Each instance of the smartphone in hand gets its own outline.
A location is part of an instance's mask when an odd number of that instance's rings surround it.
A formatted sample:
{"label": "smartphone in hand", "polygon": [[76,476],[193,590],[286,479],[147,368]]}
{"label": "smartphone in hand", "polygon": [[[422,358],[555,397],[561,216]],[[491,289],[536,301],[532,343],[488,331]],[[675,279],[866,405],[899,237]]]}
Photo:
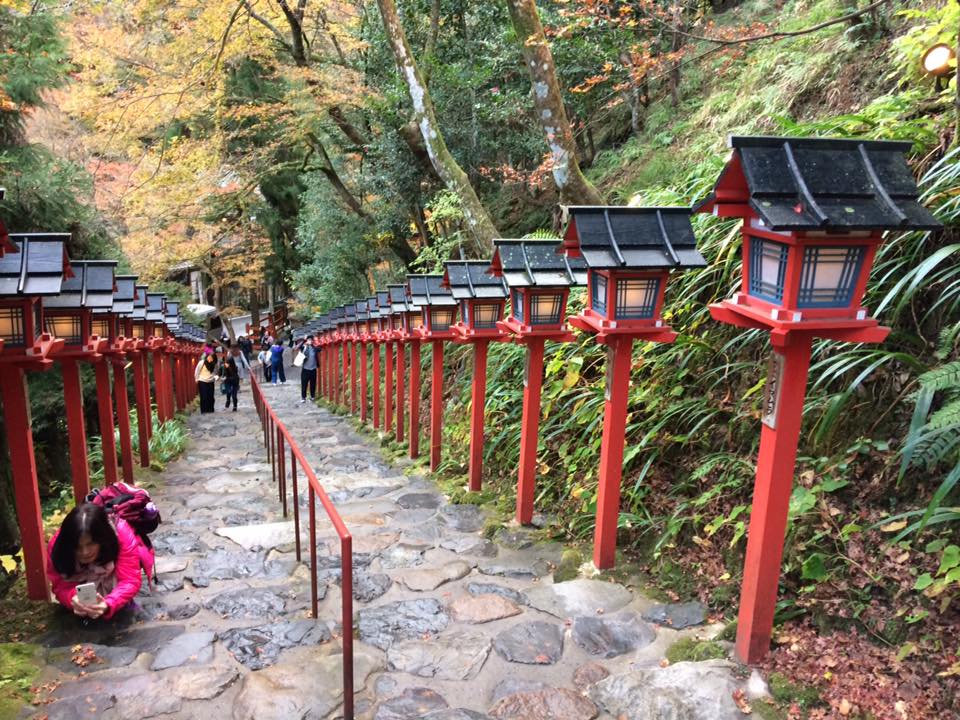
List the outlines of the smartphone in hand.
{"label": "smartphone in hand", "polygon": [[94,583],[85,583],[77,586],[77,598],[80,603],[86,606],[93,606],[98,602],[96,584]]}

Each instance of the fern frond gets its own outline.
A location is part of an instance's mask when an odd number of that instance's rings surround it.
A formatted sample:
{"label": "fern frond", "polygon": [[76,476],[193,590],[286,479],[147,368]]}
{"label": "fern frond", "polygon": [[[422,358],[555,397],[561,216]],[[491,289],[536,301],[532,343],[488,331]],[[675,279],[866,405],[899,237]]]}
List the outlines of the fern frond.
{"label": "fern frond", "polygon": [[924,388],[932,390],[942,390],[952,388],[960,388],[960,361],[954,361],[928,371],[920,376],[920,382]]}
{"label": "fern frond", "polygon": [[936,411],[930,416],[926,426],[930,430],[941,429],[953,426],[959,434],[960,432],[960,397],[952,400]]}
{"label": "fern frond", "polygon": [[917,465],[924,465],[928,467],[934,467],[949,456],[960,444],[960,427],[951,426],[922,433],[916,440],[912,450],[912,464]]}
{"label": "fern frond", "polygon": [[936,356],[941,359],[945,359],[951,355],[957,342],[960,337],[960,321],[954,324],[945,326],[941,331],[939,335]]}

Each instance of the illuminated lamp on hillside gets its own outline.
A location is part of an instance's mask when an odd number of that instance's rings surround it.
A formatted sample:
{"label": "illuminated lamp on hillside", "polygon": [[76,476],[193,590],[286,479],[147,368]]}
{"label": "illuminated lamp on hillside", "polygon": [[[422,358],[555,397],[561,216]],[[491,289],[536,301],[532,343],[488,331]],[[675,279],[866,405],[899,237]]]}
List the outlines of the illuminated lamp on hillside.
{"label": "illuminated lamp on hillside", "polygon": [[[75,501],[81,503],[90,491],[89,469],[83,406],[83,395],[78,362],[91,362],[95,368],[97,403],[100,420],[105,479],[108,484],[117,481],[117,460],[107,359],[103,353],[109,348],[113,327],[101,327],[101,321],[97,321],[97,328],[103,335],[93,333],[93,311],[112,309],[116,261],[73,261],[70,267],[72,277],[64,279],[60,295],[49,297],[44,304],[44,323],[47,334],[64,340],[64,348],[56,355],[61,367],[64,390],[64,404],[67,421],[72,477]],[[123,459],[132,466],[132,460]]]}
{"label": "illuminated lamp on hillside", "polygon": [[377,296],[375,295],[366,299],[367,307],[367,335],[372,357],[371,364],[371,384],[370,388],[372,411],[372,425],[374,430],[379,430],[381,423],[381,396],[380,392],[381,384],[380,377],[381,373],[380,330],[380,311]]}
{"label": "illuminated lamp on hillside", "polygon": [[607,346],[606,384],[594,545],[594,564],[599,570],[614,566],[620,503],[620,495],[632,351],[635,340],[657,343],[672,343],[676,336],[661,318],[665,292],[672,271],[706,267],[706,262],[697,250],[688,208],[569,207],[563,209],[565,227],[561,249],[568,257],[581,257],[588,268],[588,302],[582,313],[569,319],[572,325],[595,336],[597,342]]}
{"label": "illuminated lamp on hillside", "polygon": [[422,324],[416,331],[421,339],[432,343],[431,411],[430,446],[430,471],[436,471],[439,467],[441,456],[443,410],[443,376],[444,342],[452,340],[454,336],[452,328],[456,320],[458,305],[450,291],[443,287],[443,275],[408,275],[409,299],[413,305],[421,308]]}
{"label": "illuminated lamp on hillside", "polygon": [[391,304],[391,324],[393,337],[396,341],[395,362],[395,405],[396,417],[395,438],[398,443],[404,442],[404,424],[406,377],[406,348],[409,343],[409,337],[406,331],[406,322],[408,311],[407,284],[390,284],[387,288]]}
{"label": "illuminated lamp on hillside", "polygon": [[51,336],[43,331],[43,298],[60,294],[65,275],[70,276],[70,266],[65,250],[69,234],[10,234],[0,249],[0,386],[16,510],[21,536],[28,595],[32,600],[46,600],[48,595],[45,573],[46,545],[42,519],[26,377],[25,372],[49,370],[54,365],[50,358],[63,348],[64,341]]}
{"label": "illuminated lamp on hillside", "polygon": [[359,368],[360,388],[360,422],[366,424],[368,416],[368,372],[367,345],[371,340],[369,332],[369,308],[367,299],[356,301],[356,334],[360,347],[360,364]]}
{"label": "illuminated lamp on hillside", "polygon": [[393,344],[392,305],[388,290],[377,291],[379,331],[378,329],[378,339],[384,346],[383,370],[384,378],[384,389],[383,402],[381,410],[382,431],[389,434],[392,430],[393,402],[394,387],[393,382]]}
{"label": "illuminated lamp on hillside", "polygon": [[469,485],[470,491],[480,491],[482,484],[482,470],[484,437],[487,359],[489,342],[510,338],[498,327],[498,322],[502,320],[508,292],[503,278],[488,275],[489,260],[469,261],[446,261],[443,282],[460,306],[460,320],[453,327],[456,342],[473,344],[473,372],[471,394]]}
{"label": "illuminated lamp on hillside", "polygon": [[511,311],[507,318],[498,322],[498,327],[512,336],[515,342],[526,345],[527,351],[524,375],[524,392],[516,512],[516,520],[523,525],[532,523],[537,463],[537,448],[545,345],[545,341],[568,342],[575,338],[565,324],[565,313],[570,287],[586,285],[586,266],[581,258],[567,258],[557,253],[557,240],[494,240],[495,252],[487,271],[494,276],[503,278],[510,293]]}
{"label": "illuminated lamp on hillside", "polygon": [[742,279],[739,293],[709,308],[715,320],[742,328],[768,330],[772,346],[762,410],[762,428],[746,554],[735,652],[743,662],[756,663],[769,649],[812,344],[817,337],[847,342],[881,342],[889,333],[861,304],[877,249],[884,240],[884,231],[940,229],[941,225],[919,202],[919,193],[905,156],[911,147],[910,143],[818,138],[731,137],[732,154],[713,191],[694,210],[743,219]]}
{"label": "illuminated lamp on hillside", "polygon": [[[352,415],[357,413],[358,390],[357,385],[357,343],[359,339],[357,327],[357,313],[356,302],[344,305],[344,321],[343,325],[344,347],[344,359],[345,367],[349,366],[350,385],[349,408]],[[348,398],[344,398],[345,406]]]}

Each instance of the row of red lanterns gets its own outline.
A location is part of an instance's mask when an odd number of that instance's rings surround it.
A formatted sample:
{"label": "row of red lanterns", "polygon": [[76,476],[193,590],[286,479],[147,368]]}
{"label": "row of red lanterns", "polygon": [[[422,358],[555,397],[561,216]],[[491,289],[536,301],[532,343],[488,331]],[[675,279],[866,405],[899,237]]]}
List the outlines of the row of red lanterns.
{"label": "row of red lanterns", "polygon": [[[497,240],[491,261],[450,261],[443,275],[416,275],[370,298],[335,308],[300,329],[300,334],[316,333],[321,351],[321,387],[326,396],[367,420],[367,344],[373,345],[373,426],[390,433],[396,369],[396,439],[403,441],[405,344],[411,347],[410,404],[410,455],[418,456],[420,344],[432,344],[430,464],[434,470],[440,462],[443,344],[448,341],[474,344],[469,488],[480,490],[487,347],[493,341],[519,342],[527,347],[516,512],[516,520],[524,525],[532,520],[536,470],[536,452],[545,341],[566,342],[574,338],[564,319],[570,287],[587,285],[587,307],[568,321],[609,349],[593,562],[600,569],[614,565],[630,369],[634,340],[670,344],[677,336],[661,317],[669,276],[675,271],[704,266],[690,220],[691,211],[742,218],[743,252],[740,292],[709,308],[716,321],[770,332],[772,350],[763,411],[763,425],[743,581],[736,653],[745,662],[757,662],[769,648],[812,340],[817,337],[854,342],[880,342],[889,333],[861,306],[873,260],[887,230],[930,230],[941,226],[919,202],[919,193],[905,158],[909,143],[809,138],[733,137],[731,156],[711,195],[693,208],[565,207],[562,240]],[[385,346],[384,409],[380,411],[380,344]],[[357,345],[360,349],[360,399],[357,395]]]}
{"label": "row of red lanterns", "polygon": [[[138,424],[138,457],[141,467],[150,466],[149,443],[153,431],[150,368],[152,362],[157,414],[161,423],[173,418],[176,410],[184,410],[196,395],[193,368],[204,332],[181,321],[178,304],[136,282],[136,276],[115,274],[116,261],[70,261],[65,252],[69,235],[44,233],[8,234],[0,222],[0,385],[29,597],[38,601],[49,597],[45,577],[46,545],[43,531],[26,372],[51,370],[55,362],[61,364],[73,486],[76,502],[82,501],[91,490],[79,363],[93,364],[106,484],[119,481],[115,428],[120,440],[120,471],[125,482],[134,482],[134,453],[130,427],[126,369],[132,368]],[[110,373],[113,369],[112,400]]]}

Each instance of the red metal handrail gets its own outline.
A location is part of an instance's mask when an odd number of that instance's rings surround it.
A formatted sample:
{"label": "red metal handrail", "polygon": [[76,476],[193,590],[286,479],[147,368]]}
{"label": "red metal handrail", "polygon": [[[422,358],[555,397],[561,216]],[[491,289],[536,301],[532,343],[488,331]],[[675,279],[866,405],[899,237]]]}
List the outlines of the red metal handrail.
{"label": "red metal handrail", "polygon": [[288,517],[285,444],[289,449],[294,511],[294,525],[297,562],[301,561],[300,524],[297,468],[299,463],[308,480],[311,584],[311,606],[313,619],[318,617],[318,593],[316,519],[315,504],[318,497],[340,540],[341,562],[341,608],[343,672],[344,720],[353,720],[354,716],[352,559],[352,537],[292,435],[267,402],[256,376],[251,372],[250,377],[253,397],[262,426],[265,446],[271,462],[273,481],[277,485],[284,518]]}

